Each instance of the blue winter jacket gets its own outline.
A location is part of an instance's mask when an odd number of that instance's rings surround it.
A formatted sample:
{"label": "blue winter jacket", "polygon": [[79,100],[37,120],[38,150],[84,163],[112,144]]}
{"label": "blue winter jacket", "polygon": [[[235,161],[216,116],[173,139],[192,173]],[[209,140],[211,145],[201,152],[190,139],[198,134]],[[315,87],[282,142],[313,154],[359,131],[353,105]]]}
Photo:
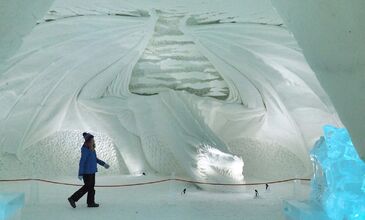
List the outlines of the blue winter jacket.
{"label": "blue winter jacket", "polygon": [[97,164],[104,166],[105,164],[105,162],[101,160],[98,159],[96,155],[96,152],[91,150],[85,145],[83,145],[81,149],[81,157],[79,165],[79,176],[81,176],[85,174],[94,174],[98,171],[97,168]]}

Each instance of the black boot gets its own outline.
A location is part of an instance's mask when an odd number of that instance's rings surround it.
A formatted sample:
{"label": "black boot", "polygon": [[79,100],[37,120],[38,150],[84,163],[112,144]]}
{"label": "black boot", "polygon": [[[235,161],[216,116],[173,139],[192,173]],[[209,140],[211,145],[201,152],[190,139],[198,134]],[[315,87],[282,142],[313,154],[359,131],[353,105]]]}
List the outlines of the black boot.
{"label": "black boot", "polygon": [[96,190],[92,189],[88,191],[87,200],[88,207],[93,207],[91,208],[98,207],[99,207],[99,204],[95,203],[95,191]]}
{"label": "black boot", "polygon": [[99,207],[99,204],[95,203],[91,204],[88,204],[88,207],[91,208]]}
{"label": "black boot", "polygon": [[70,197],[69,199],[68,197],[68,200],[70,204],[73,208],[76,208],[76,205],[74,200]]}

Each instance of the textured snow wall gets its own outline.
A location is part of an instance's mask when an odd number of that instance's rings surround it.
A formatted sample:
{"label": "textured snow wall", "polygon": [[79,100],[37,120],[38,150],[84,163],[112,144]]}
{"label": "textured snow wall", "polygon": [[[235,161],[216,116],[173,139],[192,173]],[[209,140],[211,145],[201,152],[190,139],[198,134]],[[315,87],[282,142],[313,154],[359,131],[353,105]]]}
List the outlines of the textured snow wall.
{"label": "textured snow wall", "polygon": [[22,42],[22,38],[28,34],[36,24],[37,20],[43,17],[45,13],[51,5],[54,0],[35,0],[30,3],[30,2],[19,0],[14,0],[10,1],[0,1],[0,49],[0,73],[3,67],[2,65],[4,60],[13,55],[20,46]]}
{"label": "textured snow wall", "polygon": [[[17,156],[9,154],[0,154],[0,172],[2,178],[11,178],[28,176],[30,177],[37,178],[47,177],[52,178],[60,176],[73,176],[77,175],[80,155],[80,147],[83,143],[83,137],[79,134],[84,131],[61,131],[45,138],[33,145],[27,148]],[[95,133],[96,148],[98,153],[98,157],[103,158],[111,166],[108,170],[104,169],[99,169],[100,175],[117,174],[128,174],[128,171],[119,153],[115,148],[113,141],[108,136],[99,133]]]}
{"label": "textured snow wall", "polygon": [[365,2],[361,0],[344,1],[338,0],[328,0],[320,1],[312,0],[308,1],[294,0],[273,0],[272,3],[276,8],[284,20],[289,29],[294,35],[301,47],[308,62],[316,74],[321,84],[331,99],[344,124],[348,129],[361,158],[365,160],[365,138],[364,134],[365,126],[365,96],[359,94],[364,94],[365,76],[365,43],[363,42],[365,38],[365,29],[364,18]]}
{"label": "textured snow wall", "polygon": [[[298,45],[268,1],[212,1],[209,5],[202,1],[159,1],[152,4],[147,1],[108,1],[56,0],[46,15],[23,41],[21,48],[6,63],[6,70],[0,76],[1,103],[0,116],[0,152],[3,157],[13,157],[20,164],[24,162],[28,152],[40,150],[44,142],[56,143],[56,150],[62,138],[76,145],[75,132],[84,130],[100,134],[107,144],[101,144],[97,151],[111,153],[107,158],[114,158],[116,169],[111,173],[126,173],[157,172],[165,175],[176,174],[197,180],[218,182],[241,183],[244,176],[271,180],[290,177],[311,175],[312,169],[308,153],[310,148],[321,133],[320,127],[325,124],[341,125],[331,104],[308,65]],[[51,170],[64,174],[69,174],[60,166],[56,165]],[[1,171],[8,172],[6,162]],[[72,152],[77,155],[76,149],[81,146],[74,146]],[[46,170],[38,175],[49,175]],[[52,150],[41,150],[53,154]],[[36,167],[41,170],[50,167]]]}

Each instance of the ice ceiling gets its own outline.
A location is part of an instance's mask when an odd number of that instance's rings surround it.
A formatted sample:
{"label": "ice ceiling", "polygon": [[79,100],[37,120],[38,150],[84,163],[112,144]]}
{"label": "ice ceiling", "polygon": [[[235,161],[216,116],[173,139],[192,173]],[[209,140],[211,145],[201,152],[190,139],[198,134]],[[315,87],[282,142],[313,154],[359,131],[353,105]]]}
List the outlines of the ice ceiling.
{"label": "ice ceiling", "polygon": [[[78,131],[96,132],[102,137],[113,142],[112,149],[116,156],[120,173],[138,173],[146,171],[187,176],[198,180],[242,182],[242,165],[244,176],[262,179],[273,179],[298,176],[309,176],[312,171],[308,153],[326,123],[341,126],[335,110],[310,67],[296,41],[273,8],[270,1],[178,1],[144,1],[56,0],[45,15],[23,39],[20,48],[4,62],[0,80],[0,153],[3,158],[15,155],[21,162],[29,157],[32,148],[45,157],[48,151],[77,155],[79,146],[72,139]],[[53,156],[52,164],[69,164],[75,161],[59,160]]]}

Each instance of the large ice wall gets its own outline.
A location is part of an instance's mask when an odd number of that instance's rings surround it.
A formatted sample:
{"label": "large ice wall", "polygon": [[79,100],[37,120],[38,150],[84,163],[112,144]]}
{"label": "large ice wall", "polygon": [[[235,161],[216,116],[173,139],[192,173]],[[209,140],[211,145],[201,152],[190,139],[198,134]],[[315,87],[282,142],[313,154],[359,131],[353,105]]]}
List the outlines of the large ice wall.
{"label": "large ice wall", "polygon": [[364,134],[365,126],[365,96],[359,94],[364,94],[365,76],[365,23],[363,22],[365,18],[365,1],[361,0],[341,1],[343,0],[324,0],[320,1],[314,0],[305,1],[299,0],[272,0],[272,3],[278,11],[290,31],[293,33],[305,56],[321,84],[331,99],[342,121],[349,131],[355,146],[363,159],[365,159],[365,138]]}
{"label": "large ice wall", "polygon": [[52,143],[59,143],[49,139],[74,138],[75,131],[85,130],[101,134],[106,140],[113,140],[112,155],[119,155],[118,163],[122,173],[157,172],[166,175],[175,174],[205,181],[239,183],[243,181],[243,175],[261,179],[273,179],[311,175],[312,169],[308,153],[310,148],[321,133],[320,127],[325,124],[341,125],[329,100],[306,61],[300,48],[272,7],[270,1],[232,0],[228,2],[212,1],[208,4],[204,1],[160,1],[151,3],[147,1],[88,0],[56,0],[46,15],[23,41],[21,48],[6,63],[6,70],[0,74],[0,103],[0,157],[16,157],[20,163],[29,159],[24,152],[36,146],[41,152],[45,138]]}

